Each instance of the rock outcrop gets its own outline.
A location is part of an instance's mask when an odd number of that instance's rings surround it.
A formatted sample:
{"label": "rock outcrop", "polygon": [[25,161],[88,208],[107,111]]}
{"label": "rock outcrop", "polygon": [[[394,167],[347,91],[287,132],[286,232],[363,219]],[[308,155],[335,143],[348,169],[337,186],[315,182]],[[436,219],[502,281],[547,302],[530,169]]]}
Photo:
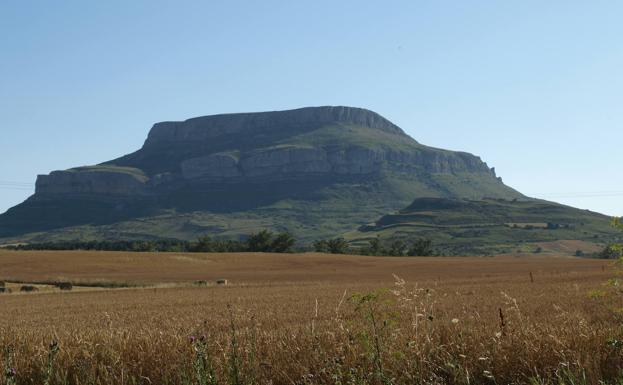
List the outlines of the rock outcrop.
{"label": "rock outcrop", "polygon": [[[234,212],[246,219],[258,210],[269,210],[271,219],[283,230],[288,222],[298,229],[311,225],[310,231],[335,231],[376,218],[383,213],[403,207],[419,195],[459,198],[499,197],[512,198],[522,195],[503,184],[480,158],[471,154],[431,148],[419,143],[390,121],[369,110],[347,107],[316,107],[285,111],[206,116],[179,122],[162,122],[153,126],[142,148],[133,153],[98,165],[53,172],[38,176],[35,195],[0,217],[0,233],[13,233],[83,224],[103,223],[175,212],[218,213],[223,216]],[[183,225],[179,231],[183,234],[198,226]],[[289,208],[277,215],[271,205]],[[316,210],[311,218],[310,206]]]}
{"label": "rock outcrop", "polygon": [[155,124],[151,130],[145,143],[145,147],[174,142],[192,142],[212,140],[219,137],[240,135],[260,132],[264,135],[282,131],[295,132],[306,132],[325,124],[342,123],[368,127],[392,134],[407,136],[400,128],[378,114],[365,109],[339,106],[341,107],[311,107],[285,111],[212,115],[190,119],[182,122],[163,122]]}
{"label": "rock outcrop", "polygon": [[64,195],[68,194],[97,195],[114,195],[121,196],[125,195],[129,196],[146,194],[148,190],[147,185],[148,178],[143,175],[139,170],[134,170],[135,173],[128,172],[128,170],[118,169],[107,167],[86,167],[60,171],[55,171],[47,175],[39,175],[36,182],[36,193],[43,195]]}
{"label": "rock outcrop", "polygon": [[378,114],[364,109],[344,107],[319,107],[277,112],[230,114],[201,117],[181,122],[165,122],[154,124],[142,149],[137,152],[102,165],[64,171],[56,171],[49,175],[40,176],[37,182],[37,194],[81,194],[143,195],[158,194],[154,189],[165,189],[167,184],[175,186],[181,183],[208,182],[238,183],[277,180],[299,180],[311,177],[332,177],[378,175],[387,170],[412,174],[425,173],[483,173],[496,176],[481,159],[470,154],[439,150],[421,145],[404,133],[400,128]]}

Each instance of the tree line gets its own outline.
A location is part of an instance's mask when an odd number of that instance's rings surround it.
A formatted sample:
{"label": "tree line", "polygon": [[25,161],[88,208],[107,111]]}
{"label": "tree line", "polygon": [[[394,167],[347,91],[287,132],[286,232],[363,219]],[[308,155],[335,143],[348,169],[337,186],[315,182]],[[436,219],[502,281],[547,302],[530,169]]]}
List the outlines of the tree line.
{"label": "tree line", "polygon": [[112,251],[159,252],[267,252],[283,253],[293,252],[296,241],[294,237],[288,233],[276,233],[266,230],[251,234],[246,240],[232,240],[214,239],[209,236],[202,236],[193,241],[173,239],[137,240],[102,241],[60,241],[14,245],[5,247],[8,249],[19,250],[89,250]]}
{"label": "tree line", "polygon": [[431,239],[422,238],[409,241],[399,240],[395,240],[389,243],[382,242],[379,236],[368,241],[367,245],[360,247],[354,248],[343,238],[337,238],[317,241],[313,243],[314,251],[319,252],[338,254],[355,254],[377,256],[430,256],[435,254]]}
{"label": "tree line", "polygon": [[[286,232],[275,233],[268,230],[263,230],[250,234],[245,240],[218,239],[207,236],[202,236],[193,241],[173,239],[101,241],[59,241],[14,245],[5,247],[6,249],[19,250],[88,250],[111,251],[146,252],[217,252],[223,253],[244,252],[291,253],[297,251],[307,251],[311,249],[302,247],[296,248],[297,240],[290,234]],[[336,254],[347,254],[401,256],[429,256],[435,254],[431,239],[417,239],[410,241],[396,240],[389,243],[382,242],[380,238],[376,237],[363,246],[353,246],[343,238],[334,238],[315,241],[312,245],[312,251]]]}

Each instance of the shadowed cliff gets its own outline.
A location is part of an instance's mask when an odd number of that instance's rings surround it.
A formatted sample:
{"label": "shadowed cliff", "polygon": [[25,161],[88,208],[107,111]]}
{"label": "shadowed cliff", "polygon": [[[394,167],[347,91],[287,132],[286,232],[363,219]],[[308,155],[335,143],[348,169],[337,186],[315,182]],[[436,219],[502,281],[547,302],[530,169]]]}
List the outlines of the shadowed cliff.
{"label": "shadowed cliff", "polygon": [[[260,226],[290,231],[310,238],[349,230],[408,204],[415,198],[423,196],[478,199],[483,197],[516,198],[522,195],[503,184],[493,171],[477,156],[427,147],[405,134],[403,130],[375,112],[352,107],[312,107],[286,111],[216,115],[190,119],[182,122],[161,122],[153,126],[142,148],[131,154],[94,166],[80,167],[38,176],[35,196],[0,216],[0,238],[54,229],[56,234],[127,237],[163,236],[189,238],[206,231],[229,236],[241,236]],[[67,231],[58,229],[81,226]]]}

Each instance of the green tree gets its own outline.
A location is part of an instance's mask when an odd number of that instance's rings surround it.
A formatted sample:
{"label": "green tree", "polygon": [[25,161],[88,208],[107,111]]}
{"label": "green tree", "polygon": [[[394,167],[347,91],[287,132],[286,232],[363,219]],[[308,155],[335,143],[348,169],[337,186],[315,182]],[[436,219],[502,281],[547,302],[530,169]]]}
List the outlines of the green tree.
{"label": "green tree", "polygon": [[[600,257],[606,259],[619,259],[619,262],[623,264],[623,244],[619,243],[612,243],[607,245],[605,249],[600,253]],[[623,218],[615,217],[612,222],[613,227],[623,230]]]}
{"label": "green tree", "polygon": [[432,240],[424,238],[420,238],[413,242],[406,253],[410,256],[429,256],[433,255],[434,251],[432,245]]}
{"label": "green tree", "polygon": [[333,238],[335,239],[321,240],[315,241],[313,244],[314,250],[317,252],[336,254],[346,254],[349,250],[349,245],[347,241],[343,238]]}
{"label": "green tree", "polygon": [[286,232],[284,232],[277,235],[272,242],[271,247],[271,252],[282,253],[288,253],[293,251],[293,248],[296,242],[293,236]]}
{"label": "green tree", "polygon": [[328,244],[326,240],[318,240],[313,243],[314,250],[317,252],[322,253],[328,253],[329,251],[329,249]]}
{"label": "green tree", "polygon": [[199,252],[212,252],[216,251],[214,246],[215,246],[213,241],[212,240],[209,236],[202,236],[197,239],[197,242],[192,245],[192,251]]}
{"label": "green tree", "polygon": [[132,249],[133,251],[142,252],[152,252],[156,250],[154,243],[149,241],[138,241],[140,242],[136,242],[132,245]]}
{"label": "green tree", "polygon": [[600,258],[605,259],[618,259],[622,257],[623,255],[621,248],[621,245],[613,243],[608,245],[604,248],[599,255]]}
{"label": "green tree", "polygon": [[400,240],[394,240],[390,245],[389,249],[388,249],[386,254],[390,256],[404,256],[407,252],[407,246],[405,242]]}
{"label": "green tree", "polygon": [[367,251],[366,254],[371,255],[380,255],[382,252],[382,248],[380,238],[381,237],[377,236],[369,241],[369,245],[366,251]]}
{"label": "green tree", "polygon": [[271,250],[273,239],[273,233],[267,230],[263,230],[257,233],[252,233],[249,237],[246,242],[248,251],[255,252],[270,252]]}
{"label": "green tree", "polygon": [[340,237],[341,238],[336,238],[325,241],[327,242],[327,248],[329,253],[336,254],[346,254],[348,251],[349,247],[348,243],[345,239]]}

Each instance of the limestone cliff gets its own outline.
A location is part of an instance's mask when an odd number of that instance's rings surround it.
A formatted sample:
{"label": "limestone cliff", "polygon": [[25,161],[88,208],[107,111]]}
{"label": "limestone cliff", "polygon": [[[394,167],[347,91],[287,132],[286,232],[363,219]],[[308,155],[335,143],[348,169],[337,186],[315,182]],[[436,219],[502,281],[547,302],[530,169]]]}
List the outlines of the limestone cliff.
{"label": "limestone cliff", "polygon": [[[431,148],[419,143],[390,121],[372,111],[348,107],[314,107],[285,111],[213,115],[176,122],[161,122],[153,126],[142,148],[131,154],[98,165],[53,172],[38,176],[35,195],[0,218],[0,234],[52,228],[74,224],[95,223],[104,218],[106,223],[166,213],[196,212],[230,214],[235,212],[244,218],[263,210],[269,210],[275,223],[281,222],[284,228],[322,225],[322,229],[343,229],[373,219],[378,215],[404,206],[418,196],[435,196],[453,198],[472,198],[489,197],[512,198],[522,195],[503,184],[480,158],[471,154]],[[41,216],[37,226],[15,225],[23,218],[38,212]],[[307,207],[311,204],[315,209],[326,208],[314,214]],[[64,222],[55,224],[57,215],[66,218]],[[74,206],[82,208],[68,215]]]}
{"label": "limestone cliff", "polygon": [[460,172],[494,174],[479,158],[470,154],[438,150],[421,145],[407,135],[398,127],[376,113],[364,109],[343,107],[320,107],[278,112],[231,114],[200,117],[181,122],[165,122],[154,124],[142,149],[137,152],[99,166],[54,172],[48,176],[40,176],[37,185],[37,194],[104,194],[123,195],[148,194],[169,184],[203,182],[221,182],[236,183],[291,179],[298,180],[310,177],[328,177],[378,175],[386,170],[415,174],[422,172],[450,174]]}

